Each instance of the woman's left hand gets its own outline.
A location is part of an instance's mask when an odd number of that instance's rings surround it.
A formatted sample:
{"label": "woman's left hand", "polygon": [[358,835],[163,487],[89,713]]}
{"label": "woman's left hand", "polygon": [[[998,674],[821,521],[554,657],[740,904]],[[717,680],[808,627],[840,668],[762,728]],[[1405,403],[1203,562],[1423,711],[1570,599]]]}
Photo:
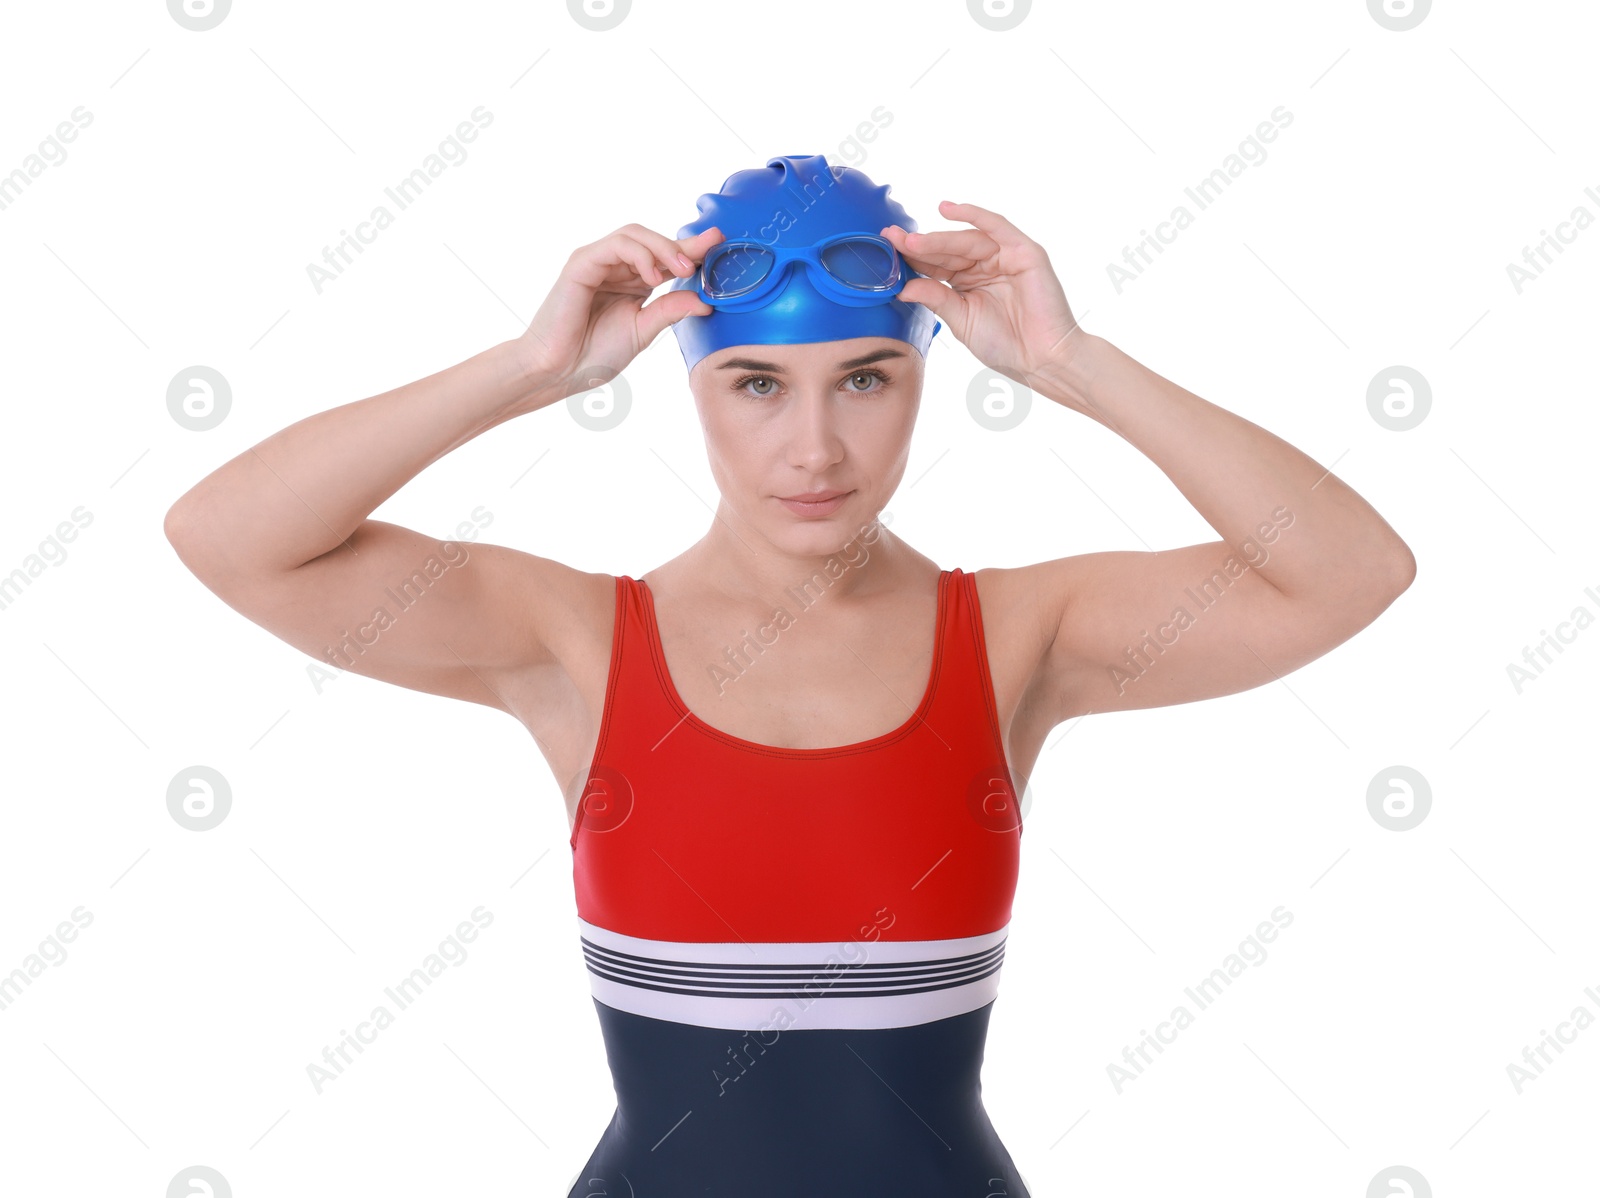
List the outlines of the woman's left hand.
{"label": "woman's left hand", "polygon": [[976,227],[968,229],[911,233],[896,225],[880,230],[915,270],[929,277],[908,279],[898,298],[927,306],[981,362],[1006,376],[1037,389],[1040,370],[1066,362],[1085,339],[1044,249],[998,214],[978,206],[945,201],[940,204],[941,215]]}

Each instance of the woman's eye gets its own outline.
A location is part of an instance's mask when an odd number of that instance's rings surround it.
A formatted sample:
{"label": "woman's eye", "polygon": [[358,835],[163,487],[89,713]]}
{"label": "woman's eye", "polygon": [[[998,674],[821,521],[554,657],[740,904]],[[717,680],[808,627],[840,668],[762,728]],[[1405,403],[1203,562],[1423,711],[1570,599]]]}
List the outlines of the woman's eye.
{"label": "woman's eye", "polygon": [[[867,394],[886,386],[890,380],[886,375],[876,370],[862,370],[846,378],[847,389],[855,393]],[[776,380],[768,376],[750,375],[736,381],[733,385],[735,390],[740,391],[754,398],[766,398],[776,394],[778,385]]]}

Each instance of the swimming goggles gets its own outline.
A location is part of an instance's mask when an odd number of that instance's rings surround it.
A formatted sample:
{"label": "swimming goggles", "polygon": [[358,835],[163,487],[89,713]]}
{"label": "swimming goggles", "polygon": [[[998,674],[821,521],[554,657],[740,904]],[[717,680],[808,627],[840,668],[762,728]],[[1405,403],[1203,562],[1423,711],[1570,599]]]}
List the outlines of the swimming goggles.
{"label": "swimming goggles", "polygon": [[697,288],[701,300],[722,311],[743,311],[761,307],[784,285],[791,263],[805,263],[813,286],[841,305],[862,307],[885,303],[901,291],[907,274],[895,246],[879,235],[845,232],[807,246],[778,246],[751,239],[731,239],[712,247],[703,260]]}

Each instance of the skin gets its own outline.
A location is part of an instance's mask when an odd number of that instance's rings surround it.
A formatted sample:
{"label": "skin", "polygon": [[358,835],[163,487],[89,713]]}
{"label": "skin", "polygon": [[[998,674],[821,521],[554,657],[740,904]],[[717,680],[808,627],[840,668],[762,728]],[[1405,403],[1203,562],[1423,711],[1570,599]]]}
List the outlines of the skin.
{"label": "skin", "polygon": [[[994,211],[946,201],[940,214],[967,227],[919,234],[882,230],[918,272],[901,297],[928,306],[980,361],[1121,436],[1152,461],[1219,535],[1215,540],[1154,552],[1113,550],[975,572],[1002,737],[1020,791],[1051,728],[1087,714],[1199,701],[1273,682],[1334,648],[1373,621],[1414,579],[1411,550],[1367,502],[1322,466],[1276,436],[1167,380],[1079,326],[1043,248]],[[707,724],[756,743],[808,748],[854,743],[900,727],[922,696],[932,663],[936,564],[888,530],[771,647],[731,681],[708,669],[750,629],[769,621],[786,588],[810,576],[887,506],[905,474],[926,365],[904,342],[863,338],[810,345],[729,347],[703,359],[688,377],[721,501],[704,537],[647,574],[670,675],[688,707]],[[634,224],[574,251],[526,332],[434,375],[291,424],[206,476],[171,507],[164,530],[184,564],[232,608],[319,661],[369,619],[389,587],[443,550],[438,538],[371,518],[371,511],[433,461],[498,424],[555,404],[616,374],[677,319],[711,310],[689,289],[650,297],[670,276],[688,277],[721,231],[678,240]],[[565,796],[570,827],[598,736],[611,650],[614,579],[508,547],[476,543],[413,605],[339,665],[398,685],[498,708],[517,718],[536,740]],[[1248,567],[1135,678],[1125,654],[1146,632],[1167,626],[1190,590],[1242,560]],[[849,500],[828,519],[800,519],[774,497],[827,488],[850,489]],[[899,355],[857,366],[847,360],[888,348]],[[766,368],[729,367],[738,358],[760,358]]]}
{"label": "skin", "polygon": [[[810,344],[736,346],[717,351],[698,362],[688,378],[721,502],[705,536],[681,555],[641,576],[654,594],[664,650],[676,688],[695,715],[718,729],[760,743],[809,748],[852,743],[898,728],[916,710],[932,665],[938,566],[877,521],[904,477],[921,396],[925,361],[911,345],[890,338],[871,337]],[[779,607],[798,618],[743,672],[715,677],[709,667],[748,630],[769,624]],[[838,510],[824,517],[796,515],[778,499],[822,490],[848,491]],[[802,607],[787,591],[818,574],[831,581],[814,604]],[[849,567],[836,577],[826,569],[831,558]]]}
{"label": "skin", "polygon": [[[875,524],[904,476],[921,397],[925,361],[912,346],[889,338],[871,337],[810,344],[736,346],[717,351],[698,362],[689,379],[711,469],[722,499],[707,535],[677,559],[644,576],[648,584],[676,589],[690,573],[716,579],[720,592],[750,599],[766,620],[786,587],[822,569],[869,525]],[[885,530],[853,553],[869,552],[871,560],[833,581],[827,597],[876,595],[927,575],[926,560]],[[779,497],[842,489],[849,493],[838,510],[824,517],[798,516],[783,505]]]}

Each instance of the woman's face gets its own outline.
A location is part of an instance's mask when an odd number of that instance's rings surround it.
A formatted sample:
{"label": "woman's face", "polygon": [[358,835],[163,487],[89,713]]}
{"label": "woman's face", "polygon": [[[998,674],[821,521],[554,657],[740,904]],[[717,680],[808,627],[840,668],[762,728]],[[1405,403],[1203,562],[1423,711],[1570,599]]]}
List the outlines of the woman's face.
{"label": "woman's face", "polygon": [[[876,518],[900,482],[906,466],[922,388],[924,359],[910,344],[883,336],[806,344],[734,346],[708,354],[688,375],[706,440],[710,466],[725,504],[778,548],[801,556],[834,554]],[[818,492],[845,492],[841,498],[808,508],[782,500]]]}

